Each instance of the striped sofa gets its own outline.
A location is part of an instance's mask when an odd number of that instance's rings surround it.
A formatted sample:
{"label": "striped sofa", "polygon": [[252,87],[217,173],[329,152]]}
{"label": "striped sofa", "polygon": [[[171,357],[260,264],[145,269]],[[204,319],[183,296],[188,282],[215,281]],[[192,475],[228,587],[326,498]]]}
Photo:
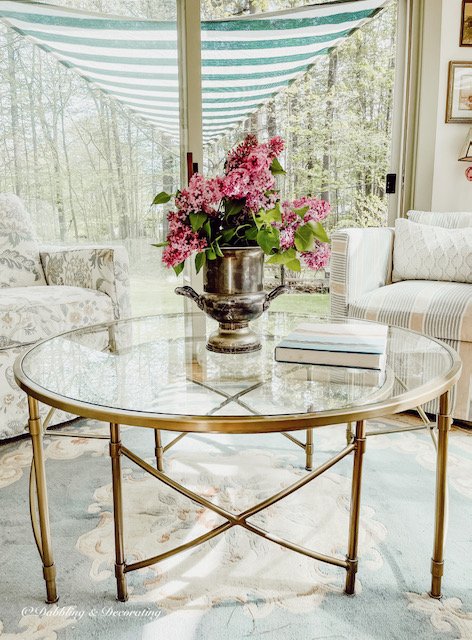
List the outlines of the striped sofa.
{"label": "striped sofa", "polygon": [[[332,252],[330,282],[331,302],[331,312],[334,317],[352,317],[383,322],[411,329],[442,340],[453,347],[461,356],[463,363],[463,372],[456,388],[454,411],[454,418],[472,422],[472,284],[457,282],[422,280],[407,280],[392,282],[392,272],[394,237],[394,228],[358,228],[338,231],[332,235]],[[472,212],[445,213],[410,211],[407,217],[413,222],[452,229],[472,227]],[[435,403],[430,403],[424,408],[433,413],[436,409]]]}

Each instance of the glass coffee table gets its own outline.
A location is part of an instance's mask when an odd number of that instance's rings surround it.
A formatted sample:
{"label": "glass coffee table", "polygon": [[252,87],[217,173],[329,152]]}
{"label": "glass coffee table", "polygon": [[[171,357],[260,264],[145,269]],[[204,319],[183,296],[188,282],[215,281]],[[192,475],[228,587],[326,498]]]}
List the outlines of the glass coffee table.
{"label": "glass coffee table", "polygon": [[[246,354],[216,354],[205,349],[206,338],[213,325],[200,314],[154,316],[114,322],[63,334],[35,345],[15,361],[15,379],[27,394],[30,414],[29,427],[33,448],[30,501],[34,535],[43,564],[48,603],[57,602],[56,575],[51,542],[45,469],[42,439],[52,412],[56,409],[110,423],[109,449],[111,458],[115,540],[115,570],[118,600],[127,600],[127,573],[156,563],[174,554],[203,543],[237,525],[264,538],[313,559],[346,569],[345,593],[353,595],[355,588],[363,456],[366,448],[366,420],[399,413],[439,397],[435,517],[431,596],[441,596],[445,515],[448,432],[451,426],[451,391],[460,374],[461,364],[456,352],[443,343],[404,329],[389,328],[387,366],[383,371],[349,368],[280,363],[274,360],[274,346],[301,321],[323,321],[309,316],[270,312],[252,325],[262,337],[262,350]],[[243,512],[235,515],[183,486],[164,473],[164,453],[187,433],[261,434],[279,432],[304,449],[307,474],[288,487]],[[223,525],[168,551],[134,563],[126,563],[124,544],[121,468],[122,456],[181,494],[225,518]],[[278,537],[251,522],[251,517],[301,488],[352,453],[353,467],[348,547],[346,557],[332,557]],[[320,466],[313,468],[313,429],[343,423],[355,423],[355,430],[344,448]],[[155,430],[155,464],[150,464],[120,442],[120,424]],[[161,438],[161,430],[179,433],[164,447]],[[39,401],[52,408],[44,422],[40,418]],[[298,431],[306,432],[303,442],[293,434]],[[34,506],[34,484],[38,503]]]}

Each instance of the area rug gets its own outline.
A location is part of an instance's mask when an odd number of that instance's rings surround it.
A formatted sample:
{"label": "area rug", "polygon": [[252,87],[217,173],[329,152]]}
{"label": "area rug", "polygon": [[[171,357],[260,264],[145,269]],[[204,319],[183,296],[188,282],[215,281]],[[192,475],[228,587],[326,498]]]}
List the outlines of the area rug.
{"label": "area rug", "polygon": [[[29,524],[27,489],[31,450],[28,439],[0,446],[0,542],[2,577],[0,584],[0,640],[76,640],[100,638],[106,640],[312,640],[316,639],[391,640],[472,639],[472,432],[452,430],[450,451],[449,510],[443,599],[437,602],[428,596],[433,528],[435,452],[427,432],[369,436],[365,461],[360,539],[360,561],[356,596],[343,594],[344,570],[316,562],[236,527],[199,547],[129,575],[129,602],[116,602],[113,569],[113,531],[110,464],[107,442],[80,438],[46,438],[47,473],[50,490],[51,524],[60,598],[57,605],[45,605],[41,567]],[[289,484],[304,474],[303,451],[278,434],[247,436],[187,436],[165,455],[166,470],[172,477],[230,511],[239,512]],[[151,556],[198,536],[220,523],[219,517],[167,488],[125,459],[123,463],[126,555],[128,563]],[[304,546],[342,557],[346,551],[352,461],[347,458],[302,490],[255,516],[254,523]],[[345,445],[345,427],[322,428],[315,432],[315,464],[320,464]],[[124,444],[153,463],[153,437],[149,429],[124,428]],[[106,430],[106,425],[83,420],[68,427],[76,432]],[[369,430],[386,430],[408,417],[369,423]]]}

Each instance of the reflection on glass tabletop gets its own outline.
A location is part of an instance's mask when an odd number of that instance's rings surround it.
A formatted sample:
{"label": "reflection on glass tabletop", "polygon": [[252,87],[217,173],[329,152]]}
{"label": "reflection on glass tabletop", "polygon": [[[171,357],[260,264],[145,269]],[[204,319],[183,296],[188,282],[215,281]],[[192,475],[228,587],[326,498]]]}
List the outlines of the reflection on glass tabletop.
{"label": "reflection on glass tabletop", "polygon": [[43,391],[45,397],[57,397],[93,406],[132,412],[171,416],[263,416],[298,415],[353,408],[394,399],[412,391],[443,382],[458,364],[454,351],[439,342],[404,329],[389,328],[386,367],[382,370],[281,363],[274,360],[274,347],[301,322],[333,322],[308,316],[274,312],[268,313],[251,325],[262,337],[262,350],[246,354],[219,354],[208,351],[205,347],[207,336],[216,325],[201,314],[155,316],[128,320],[70,332],[47,340],[31,348],[17,364],[16,373],[24,389]]}

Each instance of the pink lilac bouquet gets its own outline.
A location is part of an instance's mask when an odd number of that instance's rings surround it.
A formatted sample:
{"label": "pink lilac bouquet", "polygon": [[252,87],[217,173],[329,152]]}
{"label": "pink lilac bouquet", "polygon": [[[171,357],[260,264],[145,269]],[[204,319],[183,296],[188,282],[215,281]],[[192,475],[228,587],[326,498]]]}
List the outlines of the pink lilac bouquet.
{"label": "pink lilac bouquet", "polygon": [[[301,261],[310,269],[319,270],[327,265],[330,254],[329,239],[321,222],[331,212],[328,202],[307,195],[291,201],[281,201],[276,186],[276,175],[285,173],[277,158],[284,148],[284,141],[279,137],[274,137],[266,143],[259,143],[255,136],[249,134],[244,141],[228,153],[223,176],[208,179],[197,173],[191,177],[188,187],[175,194],[175,209],[167,214],[169,229],[166,242],[156,245],[165,247],[162,258],[165,265],[173,268],[178,275],[183,270],[185,260],[194,255],[197,273],[206,262],[222,256],[222,247],[260,246],[268,257],[268,263],[284,265],[295,271],[301,271]],[[161,191],[155,198],[152,204],[162,204],[170,201],[171,195]]]}

